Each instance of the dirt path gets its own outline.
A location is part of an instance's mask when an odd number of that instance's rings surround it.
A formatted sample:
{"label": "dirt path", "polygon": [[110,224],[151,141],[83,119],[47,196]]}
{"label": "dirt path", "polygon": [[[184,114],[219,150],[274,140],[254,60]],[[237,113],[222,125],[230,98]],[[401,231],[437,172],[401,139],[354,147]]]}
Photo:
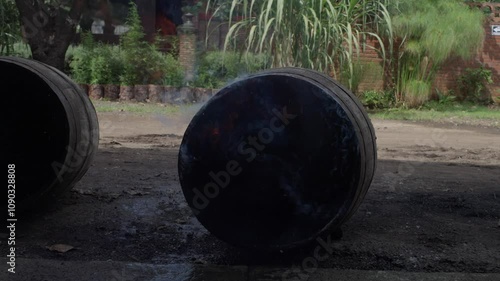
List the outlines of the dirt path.
{"label": "dirt path", "polygon": [[[379,159],[405,160],[433,162],[443,162],[485,165],[500,165],[500,129],[469,126],[448,125],[429,123],[417,123],[381,120],[373,120],[377,135],[378,153]],[[143,116],[124,113],[100,113],[101,141],[102,146],[112,145],[118,142],[120,146],[133,148],[174,147],[180,144],[184,131],[198,108],[198,106],[171,117],[156,115]]]}
{"label": "dirt path", "polygon": [[[345,226],[343,239],[335,243],[333,254],[318,266],[326,268],[368,270],[400,270],[420,272],[500,272],[500,130],[475,127],[456,127],[375,120],[379,150],[379,165],[374,182],[364,202],[356,214]],[[180,190],[177,174],[177,151],[181,136],[194,111],[172,117],[142,116],[127,114],[100,114],[101,134],[100,150],[92,167],[79,184],[50,211],[21,220],[18,232],[19,255],[25,258],[67,261],[124,261],[159,264],[178,263],[233,265],[300,266],[305,257],[312,255],[315,245],[300,252],[289,252],[271,255],[243,252],[217,240],[198,223],[187,206]],[[78,249],[62,254],[48,251],[45,247],[56,243],[73,245]],[[2,254],[7,245],[0,245]]]}

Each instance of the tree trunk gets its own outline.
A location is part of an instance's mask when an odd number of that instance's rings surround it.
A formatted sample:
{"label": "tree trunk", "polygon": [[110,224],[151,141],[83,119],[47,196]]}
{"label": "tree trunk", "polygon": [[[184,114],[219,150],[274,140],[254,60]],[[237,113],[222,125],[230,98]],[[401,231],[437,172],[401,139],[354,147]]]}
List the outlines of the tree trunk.
{"label": "tree trunk", "polygon": [[19,11],[23,34],[29,45],[32,51],[33,60],[34,59],[50,65],[60,70],[64,70],[65,60],[65,54],[76,33],[76,28],[81,17],[82,12],[88,0],[73,0],[69,12],[65,10],[62,3],[47,4],[42,0],[16,0],[16,4]]}

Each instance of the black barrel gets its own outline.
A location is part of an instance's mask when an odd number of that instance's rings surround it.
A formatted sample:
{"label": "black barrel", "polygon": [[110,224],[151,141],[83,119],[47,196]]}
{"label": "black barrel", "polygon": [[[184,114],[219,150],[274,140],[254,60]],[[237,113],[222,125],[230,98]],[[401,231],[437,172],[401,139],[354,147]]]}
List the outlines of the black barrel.
{"label": "black barrel", "polygon": [[[94,107],[84,92],[64,74],[51,66],[35,61],[26,59],[9,57],[0,57],[0,68],[2,111],[4,115],[2,128],[1,147],[3,154],[4,169],[7,170],[7,165],[15,165],[15,194],[16,210],[29,209],[41,202],[48,202],[61,193],[73,187],[76,182],[85,174],[97,150],[99,135],[97,116]],[[4,206],[8,201],[2,199],[0,204]]]}
{"label": "black barrel", "polygon": [[327,76],[314,71],[296,68],[285,68],[265,71],[235,82],[224,88],[201,108],[187,128],[179,151],[179,175],[185,198],[199,220],[212,234],[229,243],[240,247],[268,250],[293,248],[311,242],[320,235],[339,228],[357,209],[371,184],[376,167],[376,139],[373,127],[364,109],[356,97],[346,89]]}

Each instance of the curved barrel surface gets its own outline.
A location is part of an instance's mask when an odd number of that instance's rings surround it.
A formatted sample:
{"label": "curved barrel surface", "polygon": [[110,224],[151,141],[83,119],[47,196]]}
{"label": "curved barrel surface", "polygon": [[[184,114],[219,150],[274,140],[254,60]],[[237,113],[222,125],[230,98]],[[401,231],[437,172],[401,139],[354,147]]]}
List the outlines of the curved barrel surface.
{"label": "curved barrel surface", "polygon": [[93,106],[88,98],[79,87],[64,74],[51,66],[35,61],[26,59],[9,57],[0,57],[0,76],[2,80],[2,98],[4,102],[2,134],[1,142],[6,164],[15,164],[16,180],[16,208],[21,209],[28,209],[69,189],[85,174],[97,150],[99,135],[97,116]]}
{"label": "curved barrel surface", "polygon": [[179,152],[179,173],[181,185],[187,201],[199,220],[212,234],[233,245],[249,248],[264,249],[280,249],[293,248],[310,242],[323,233],[339,228],[356,210],[364,197],[372,181],[376,166],[376,141],[373,127],[365,111],[355,96],[329,77],[314,71],[295,68],[286,68],[264,71],[235,82],[224,88],[201,108],[187,128]]}

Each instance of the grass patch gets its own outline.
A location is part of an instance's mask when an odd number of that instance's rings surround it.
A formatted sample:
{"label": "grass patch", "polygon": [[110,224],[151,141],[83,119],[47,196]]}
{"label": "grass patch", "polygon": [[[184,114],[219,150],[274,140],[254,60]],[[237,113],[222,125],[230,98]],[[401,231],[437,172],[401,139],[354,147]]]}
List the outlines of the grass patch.
{"label": "grass patch", "polygon": [[436,102],[430,102],[419,109],[412,109],[396,108],[381,110],[370,111],[370,116],[375,119],[398,120],[421,121],[444,122],[471,124],[478,124],[495,127],[500,127],[500,107],[495,107],[481,106],[470,104],[440,104]]}
{"label": "grass patch", "polygon": [[118,102],[114,101],[92,100],[92,102],[97,112],[101,113],[108,112],[123,112],[141,114],[158,114],[175,115],[180,113],[184,108],[188,108],[190,105],[181,105],[183,106],[165,104],[149,103]]}
{"label": "grass patch", "polygon": [[[500,107],[495,107],[481,106],[470,104],[441,104],[437,102],[429,102],[419,109],[413,109],[395,108],[380,110],[373,110],[369,111],[370,117],[374,119],[397,120],[419,121],[477,125],[500,128]],[[118,102],[114,101],[93,100],[96,111],[100,113],[111,112],[122,112],[146,115],[151,114],[174,115],[179,115],[187,111],[197,110],[196,105],[175,105],[151,103]]]}

